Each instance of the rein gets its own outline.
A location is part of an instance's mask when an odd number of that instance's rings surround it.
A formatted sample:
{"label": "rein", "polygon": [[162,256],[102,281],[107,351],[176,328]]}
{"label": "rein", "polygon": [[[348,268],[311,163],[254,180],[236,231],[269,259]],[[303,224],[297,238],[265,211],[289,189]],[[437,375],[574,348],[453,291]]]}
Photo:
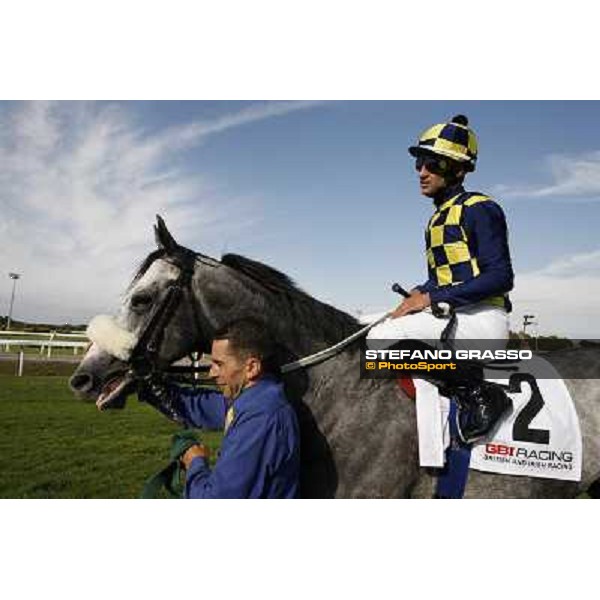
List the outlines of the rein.
{"label": "rein", "polygon": [[[171,263],[180,270],[178,277],[169,287],[164,299],[155,309],[144,328],[130,356],[130,372],[133,377],[143,379],[147,378],[158,369],[158,352],[164,336],[164,331],[174,314],[185,292],[192,296],[191,284],[198,255],[180,246]],[[282,375],[323,362],[334,356],[358,339],[365,336],[370,330],[390,317],[390,311],[378,319],[362,328],[358,331],[332,346],[316,353],[286,364],[281,367]],[[441,337],[443,343],[447,342],[456,323],[456,314],[446,305],[433,305],[429,310],[438,318],[450,317]],[[200,339],[210,339],[209,333],[214,329],[202,311],[198,310],[195,302],[190,297],[190,305],[194,314],[194,320]],[[194,366],[176,366],[163,370],[172,373],[199,373],[207,369]],[[396,282],[392,287],[393,291],[405,297],[410,295]]]}
{"label": "rein", "polygon": [[[151,315],[130,355],[130,372],[133,377],[140,379],[146,379],[154,372],[158,370],[158,352],[164,336],[164,331],[174,314],[186,291],[191,295],[191,286],[197,254],[180,247],[177,254],[173,257],[172,264],[181,270],[179,275],[169,287],[164,298]],[[333,346],[309,356],[282,366],[281,373],[289,373],[322,362],[332,357],[356,340],[366,335],[368,331],[389,317],[389,312],[385,315],[346,338]],[[190,304],[194,313],[194,322],[201,337],[210,338],[209,332],[214,329],[205,316],[197,307],[195,302],[190,297]],[[162,370],[169,373],[190,374],[202,372],[205,368],[194,366],[174,366]]]}
{"label": "rein", "polygon": [[287,373],[322,362],[332,357],[340,352],[351,343],[367,334],[372,328],[381,323],[389,317],[391,313],[386,314],[333,346],[293,362],[288,363],[284,365],[280,369],[282,373]]}
{"label": "rein", "polygon": [[[179,275],[169,288],[165,297],[152,314],[130,356],[131,373],[134,377],[143,379],[148,377],[158,369],[158,351],[164,335],[164,331],[186,291],[191,295],[191,284],[197,255],[182,247],[172,262],[180,271]],[[390,317],[390,311],[363,328],[332,346],[316,353],[286,364],[281,367],[281,374],[293,372],[325,361],[338,354],[345,348],[358,339],[365,336],[370,330]],[[202,334],[207,335],[213,328],[203,313],[199,309],[191,298],[190,305],[194,314],[194,322],[202,339]],[[446,342],[455,324],[455,313],[435,306],[430,309],[436,317],[450,316],[449,322],[442,334],[442,342]],[[207,369],[195,366],[173,366],[163,371],[170,373],[187,374],[199,373]],[[408,293],[396,283],[392,286],[392,290],[406,297]]]}

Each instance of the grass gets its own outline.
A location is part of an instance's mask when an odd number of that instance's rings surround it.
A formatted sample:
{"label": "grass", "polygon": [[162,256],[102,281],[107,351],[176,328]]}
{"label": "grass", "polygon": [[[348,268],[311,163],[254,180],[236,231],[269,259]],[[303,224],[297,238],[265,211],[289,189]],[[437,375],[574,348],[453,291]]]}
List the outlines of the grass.
{"label": "grass", "polygon": [[[23,371],[25,378],[33,376],[57,376],[68,377],[73,373],[76,368],[78,363],[72,362],[47,361],[43,359],[33,361],[25,359]],[[4,360],[0,361],[0,375],[15,375],[18,367],[17,358],[13,360]]]}
{"label": "grass", "polygon": [[[55,376],[19,377],[0,375],[0,498],[137,498],[147,478],[167,464],[171,436],[178,427],[148,406],[131,397],[123,411],[98,412],[95,405],[76,400],[68,388],[66,377]],[[215,455],[221,439],[219,432],[202,432],[202,438]]]}

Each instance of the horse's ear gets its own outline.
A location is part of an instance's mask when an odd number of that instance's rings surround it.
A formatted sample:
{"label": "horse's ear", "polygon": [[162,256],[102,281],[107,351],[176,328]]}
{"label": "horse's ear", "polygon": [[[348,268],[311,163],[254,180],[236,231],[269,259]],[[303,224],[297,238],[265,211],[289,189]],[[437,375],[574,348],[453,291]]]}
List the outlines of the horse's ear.
{"label": "horse's ear", "polygon": [[178,244],[168,230],[164,221],[160,215],[156,215],[157,220],[157,224],[154,226],[155,238],[158,248],[164,250],[168,253],[173,253],[178,248]]}

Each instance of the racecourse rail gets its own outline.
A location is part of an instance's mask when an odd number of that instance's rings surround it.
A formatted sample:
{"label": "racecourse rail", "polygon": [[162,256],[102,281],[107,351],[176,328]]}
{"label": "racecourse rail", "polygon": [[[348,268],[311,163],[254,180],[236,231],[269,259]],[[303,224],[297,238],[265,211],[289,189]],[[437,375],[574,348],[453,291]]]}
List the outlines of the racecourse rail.
{"label": "racecourse rail", "polygon": [[[2,331],[0,334],[0,348],[4,348],[4,352],[9,353],[12,346],[18,348],[18,362],[17,373],[20,377],[23,373],[23,367],[25,356],[23,349],[25,347],[38,347],[41,355],[45,351],[48,358],[51,358],[53,348],[72,348],[74,357],[78,354],[79,350],[87,348],[90,343],[85,333],[70,333],[48,332]],[[55,339],[58,338],[70,338],[68,339]]]}

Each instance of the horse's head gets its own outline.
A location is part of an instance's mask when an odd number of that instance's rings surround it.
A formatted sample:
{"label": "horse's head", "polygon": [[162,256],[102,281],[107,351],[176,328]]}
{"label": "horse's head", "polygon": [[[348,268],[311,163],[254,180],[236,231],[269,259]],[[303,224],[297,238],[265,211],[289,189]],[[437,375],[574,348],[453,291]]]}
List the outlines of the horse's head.
{"label": "horse's head", "polygon": [[214,331],[227,322],[242,317],[252,316],[267,321],[280,343],[285,346],[290,357],[305,355],[337,342],[357,330],[358,324],[352,317],[316,300],[296,287],[288,276],[264,264],[233,254],[226,255],[219,261],[179,246],[169,232],[160,216],[155,231],[158,248],[146,258],[126,293],[117,318],[98,316],[91,321],[88,331],[92,344],[70,381],[71,388],[80,395],[95,400],[99,408],[123,407],[126,398],[135,388],[136,382],[153,370],[160,371],[177,360],[193,352],[209,352]]}
{"label": "horse's head", "polygon": [[160,370],[193,351],[207,351],[210,343],[211,325],[194,298],[193,281],[197,260],[211,261],[177,244],[159,216],[155,232],[158,249],[147,257],[128,289],[117,317],[97,316],[89,323],[88,332],[92,344],[69,382],[71,388],[81,396],[95,400],[99,408],[123,408],[127,395],[135,391],[136,381],[153,370]]}

